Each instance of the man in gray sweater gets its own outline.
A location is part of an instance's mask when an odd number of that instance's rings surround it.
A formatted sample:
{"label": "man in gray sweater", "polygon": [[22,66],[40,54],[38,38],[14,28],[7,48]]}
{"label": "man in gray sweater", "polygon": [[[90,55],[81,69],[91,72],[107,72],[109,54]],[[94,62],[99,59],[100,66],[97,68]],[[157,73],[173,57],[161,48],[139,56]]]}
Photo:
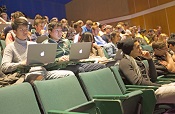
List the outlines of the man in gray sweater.
{"label": "man in gray sweater", "polygon": [[[11,43],[5,48],[3,56],[1,66],[2,64],[2,66],[1,70],[5,73],[7,74],[10,73],[15,72],[18,68],[22,66],[26,66],[27,46],[29,44],[33,42],[27,41],[28,29],[28,24],[27,20],[19,18],[17,18],[12,24],[12,28],[14,32],[16,35],[15,41]],[[31,75],[33,76],[33,74],[40,75],[44,76],[45,79],[54,79],[71,75],[75,74],[74,73],[70,71],[62,70],[47,71],[44,67],[38,66],[36,67],[30,67],[32,68],[28,71],[30,72],[26,74],[26,78],[27,77]]]}

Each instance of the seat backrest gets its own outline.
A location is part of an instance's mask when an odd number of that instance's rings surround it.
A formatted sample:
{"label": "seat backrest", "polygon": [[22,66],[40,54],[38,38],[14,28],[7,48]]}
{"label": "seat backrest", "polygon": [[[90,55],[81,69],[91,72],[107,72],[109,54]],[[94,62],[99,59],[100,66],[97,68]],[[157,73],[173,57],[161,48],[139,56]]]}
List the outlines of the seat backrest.
{"label": "seat backrest", "polygon": [[103,52],[106,58],[109,59],[110,58],[107,52],[103,46],[102,48]]}
{"label": "seat backrest", "polygon": [[85,89],[87,96],[88,94],[89,99],[92,99],[94,95],[122,95],[122,92],[119,87],[117,81],[116,81],[114,76],[110,69],[108,68],[103,68],[105,69],[100,69],[95,71],[80,73],[79,74],[80,80]]}
{"label": "seat backrest", "polygon": [[35,81],[34,84],[34,88],[36,92],[36,94],[38,98],[42,108],[45,113],[49,111],[50,110],[66,110],[81,104],[88,102],[86,97],[76,77],[74,76],[69,76],[63,78],[51,80],[41,81]]}
{"label": "seat backrest", "polygon": [[0,46],[2,49],[0,50],[4,50],[6,46],[6,45],[4,40],[0,40]]}
{"label": "seat backrest", "polygon": [[16,85],[0,88],[0,113],[3,114],[39,114],[41,113],[39,108],[37,102],[35,95],[31,86],[29,83],[24,83]]}
{"label": "seat backrest", "polygon": [[115,77],[119,85],[121,90],[123,93],[124,94],[125,94],[127,90],[121,76],[119,72],[119,66],[115,65],[117,66],[111,66],[110,68],[114,74]]}

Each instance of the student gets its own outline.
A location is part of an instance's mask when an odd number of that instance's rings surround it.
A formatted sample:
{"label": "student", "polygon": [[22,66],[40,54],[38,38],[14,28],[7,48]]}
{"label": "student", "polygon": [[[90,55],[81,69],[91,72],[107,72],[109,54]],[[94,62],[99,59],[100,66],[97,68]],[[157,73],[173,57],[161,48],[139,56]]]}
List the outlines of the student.
{"label": "student", "polygon": [[106,44],[105,46],[104,44],[104,47],[106,51],[110,58],[115,58],[116,54],[117,50],[118,52],[117,43],[121,40],[120,33],[113,31],[110,35],[111,42]]}
{"label": "student", "polygon": [[172,55],[168,52],[168,48],[166,43],[164,42],[153,42],[152,45],[152,47],[154,51],[153,60],[155,64],[158,75],[166,74],[171,73],[175,73],[175,63],[172,57],[174,55]]}
{"label": "student", "polygon": [[[175,94],[175,84],[173,83],[168,84],[164,85],[157,84],[155,83],[157,76],[154,64],[150,55],[149,52],[141,50],[139,42],[137,40],[127,39],[126,39],[118,43],[118,48],[122,49],[125,55],[123,59],[120,61],[119,66],[119,70],[124,80],[125,84],[143,85],[152,86],[160,86],[155,92],[155,93],[157,97],[157,103],[175,103],[175,98],[174,100]],[[149,70],[144,66],[142,61],[141,61],[140,57],[144,58],[148,61],[149,65]]]}
{"label": "student", "polygon": [[[34,42],[27,41],[28,27],[28,23],[25,19],[19,18],[17,18],[12,24],[12,28],[15,34],[16,34],[16,38],[15,38],[14,42],[13,42],[6,46],[3,56],[1,65],[3,66],[1,68],[3,72],[7,74],[9,73],[16,72],[19,67],[21,67],[26,66],[27,46],[29,44]],[[26,78],[31,75],[35,74],[39,75],[37,74],[43,75],[46,80],[49,79],[54,79],[63,77],[68,76],[74,73],[70,71],[53,70],[55,71],[45,71],[47,70],[43,67],[39,66],[36,67],[31,67],[31,70],[30,68],[29,73],[26,73]]]}
{"label": "student", "polygon": [[[56,61],[57,60],[59,62],[69,61],[70,45],[70,41],[69,43],[68,39],[63,39],[62,36],[62,27],[61,23],[54,22],[50,22],[52,23],[49,23],[48,28],[49,35],[49,39],[46,40],[42,43],[56,43],[58,44],[57,49]],[[79,68],[75,70],[77,71],[74,71],[74,73],[82,72],[86,72],[96,70],[103,68],[105,68],[105,65],[96,63],[80,63],[77,65],[75,65]]]}

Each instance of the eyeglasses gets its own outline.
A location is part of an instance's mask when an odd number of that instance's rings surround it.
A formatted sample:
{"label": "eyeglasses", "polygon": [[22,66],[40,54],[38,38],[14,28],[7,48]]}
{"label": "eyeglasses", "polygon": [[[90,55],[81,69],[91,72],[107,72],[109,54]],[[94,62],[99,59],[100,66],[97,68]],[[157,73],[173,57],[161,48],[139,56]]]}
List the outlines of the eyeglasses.
{"label": "eyeglasses", "polygon": [[62,32],[62,29],[52,29],[57,32]]}
{"label": "eyeglasses", "polygon": [[26,29],[19,28],[18,30],[22,32],[24,32],[28,31],[28,28]]}

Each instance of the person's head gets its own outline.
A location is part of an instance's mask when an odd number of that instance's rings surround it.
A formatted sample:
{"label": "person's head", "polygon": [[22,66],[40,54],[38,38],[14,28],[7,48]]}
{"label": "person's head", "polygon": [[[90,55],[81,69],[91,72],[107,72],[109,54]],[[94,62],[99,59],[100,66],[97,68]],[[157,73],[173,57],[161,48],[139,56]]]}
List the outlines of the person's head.
{"label": "person's head", "polygon": [[147,34],[150,36],[153,36],[155,33],[153,29],[149,29]]}
{"label": "person's head", "polygon": [[113,26],[109,25],[107,25],[106,24],[105,29],[106,34],[110,34],[113,30]]}
{"label": "person's head", "polygon": [[20,18],[18,18],[14,20],[14,23],[13,21],[11,25],[13,30],[16,35],[16,37],[22,40],[26,40],[27,39],[28,31],[28,21],[25,21],[27,20]]}
{"label": "person's head", "polygon": [[11,20],[12,22],[16,19],[20,17],[25,17],[25,16],[22,12],[18,11],[17,11],[11,14]]}
{"label": "person's head", "polygon": [[158,41],[161,42],[167,43],[168,38],[166,34],[162,33],[161,33],[158,38]]}
{"label": "person's head", "polygon": [[81,33],[82,31],[82,27],[81,29],[82,25],[81,27],[81,22],[78,21],[74,23],[73,26],[77,33]]}
{"label": "person's head", "polygon": [[8,17],[7,13],[4,12],[0,14],[0,17],[6,21],[8,21]]}
{"label": "person's head", "polygon": [[113,31],[110,35],[111,40],[114,44],[118,43],[121,39],[120,33],[115,31]]}
{"label": "person's head", "polygon": [[95,37],[96,36],[98,35],[100,30],[98,25],[96,24],[95,23],[92,27],[92,33]]}
{"label": "person's head", "polygon": [[36,18],[34,21],[34,26],[36,30],[36,32],[40,33],[42,29],[43,31],[44,28],[44,24],[45,26],[44,20],[39,18]]}
{"label": "person's head", "polygon": [[174,52],[175,52],[175,39],[171,39],[167,41],[168,45],[168,48]]}
{"label": "person's head", "polygon": [[87,29],[91,29],[91,28],[93,24],[93,22],[91,20],[87,20],[86,23],[86,27]]}
{"label": "person's head", "polygon": [[51,17],[50,23],[53,22],[58,22],[59,21],[57,17],[53,17],[52,19]]}
{"label": "person's head", "polygon": [[93,42],[94,44],[94,38],[92,34],[93,33],[87,32],[86,32],[82,34],[81,38],[81,42]]}
{"label": "person's head", "polygon": [[170,35],[170,39],[171,39],[175,40],[175,33],[171,33]]}
{"label": "person's head", "polygon": [[48,29],[49,37],[56,41],[58,41],[62,36],[63,35],[62,30],[62,24],[57,22],[52,22],[48,24]]}
{"label": "person's head", "polygon": [[124,54],[132,56],[134,58],[139,57],[137,56],[141,56],[142,53],[140,45],[138,41],[136,40],[130,39],[132,38],[128,38],[124,40],[123,40],[119,42],[118,42],[117,46],[120,50],[121,48]]}
{"label": "person's head", "polygon": [[140,35],[145,35],[146,34],[146,30],[144,29],[140,29],[140,31],[138,33],[142,34]]}
{"label": "person's head", "polygon": [[157,41],[159,42],[154,42],[152,43],[152,47],[154,51],[154,54],[160,56],[164,56],[168,50],[167,44],[163,42]]}

